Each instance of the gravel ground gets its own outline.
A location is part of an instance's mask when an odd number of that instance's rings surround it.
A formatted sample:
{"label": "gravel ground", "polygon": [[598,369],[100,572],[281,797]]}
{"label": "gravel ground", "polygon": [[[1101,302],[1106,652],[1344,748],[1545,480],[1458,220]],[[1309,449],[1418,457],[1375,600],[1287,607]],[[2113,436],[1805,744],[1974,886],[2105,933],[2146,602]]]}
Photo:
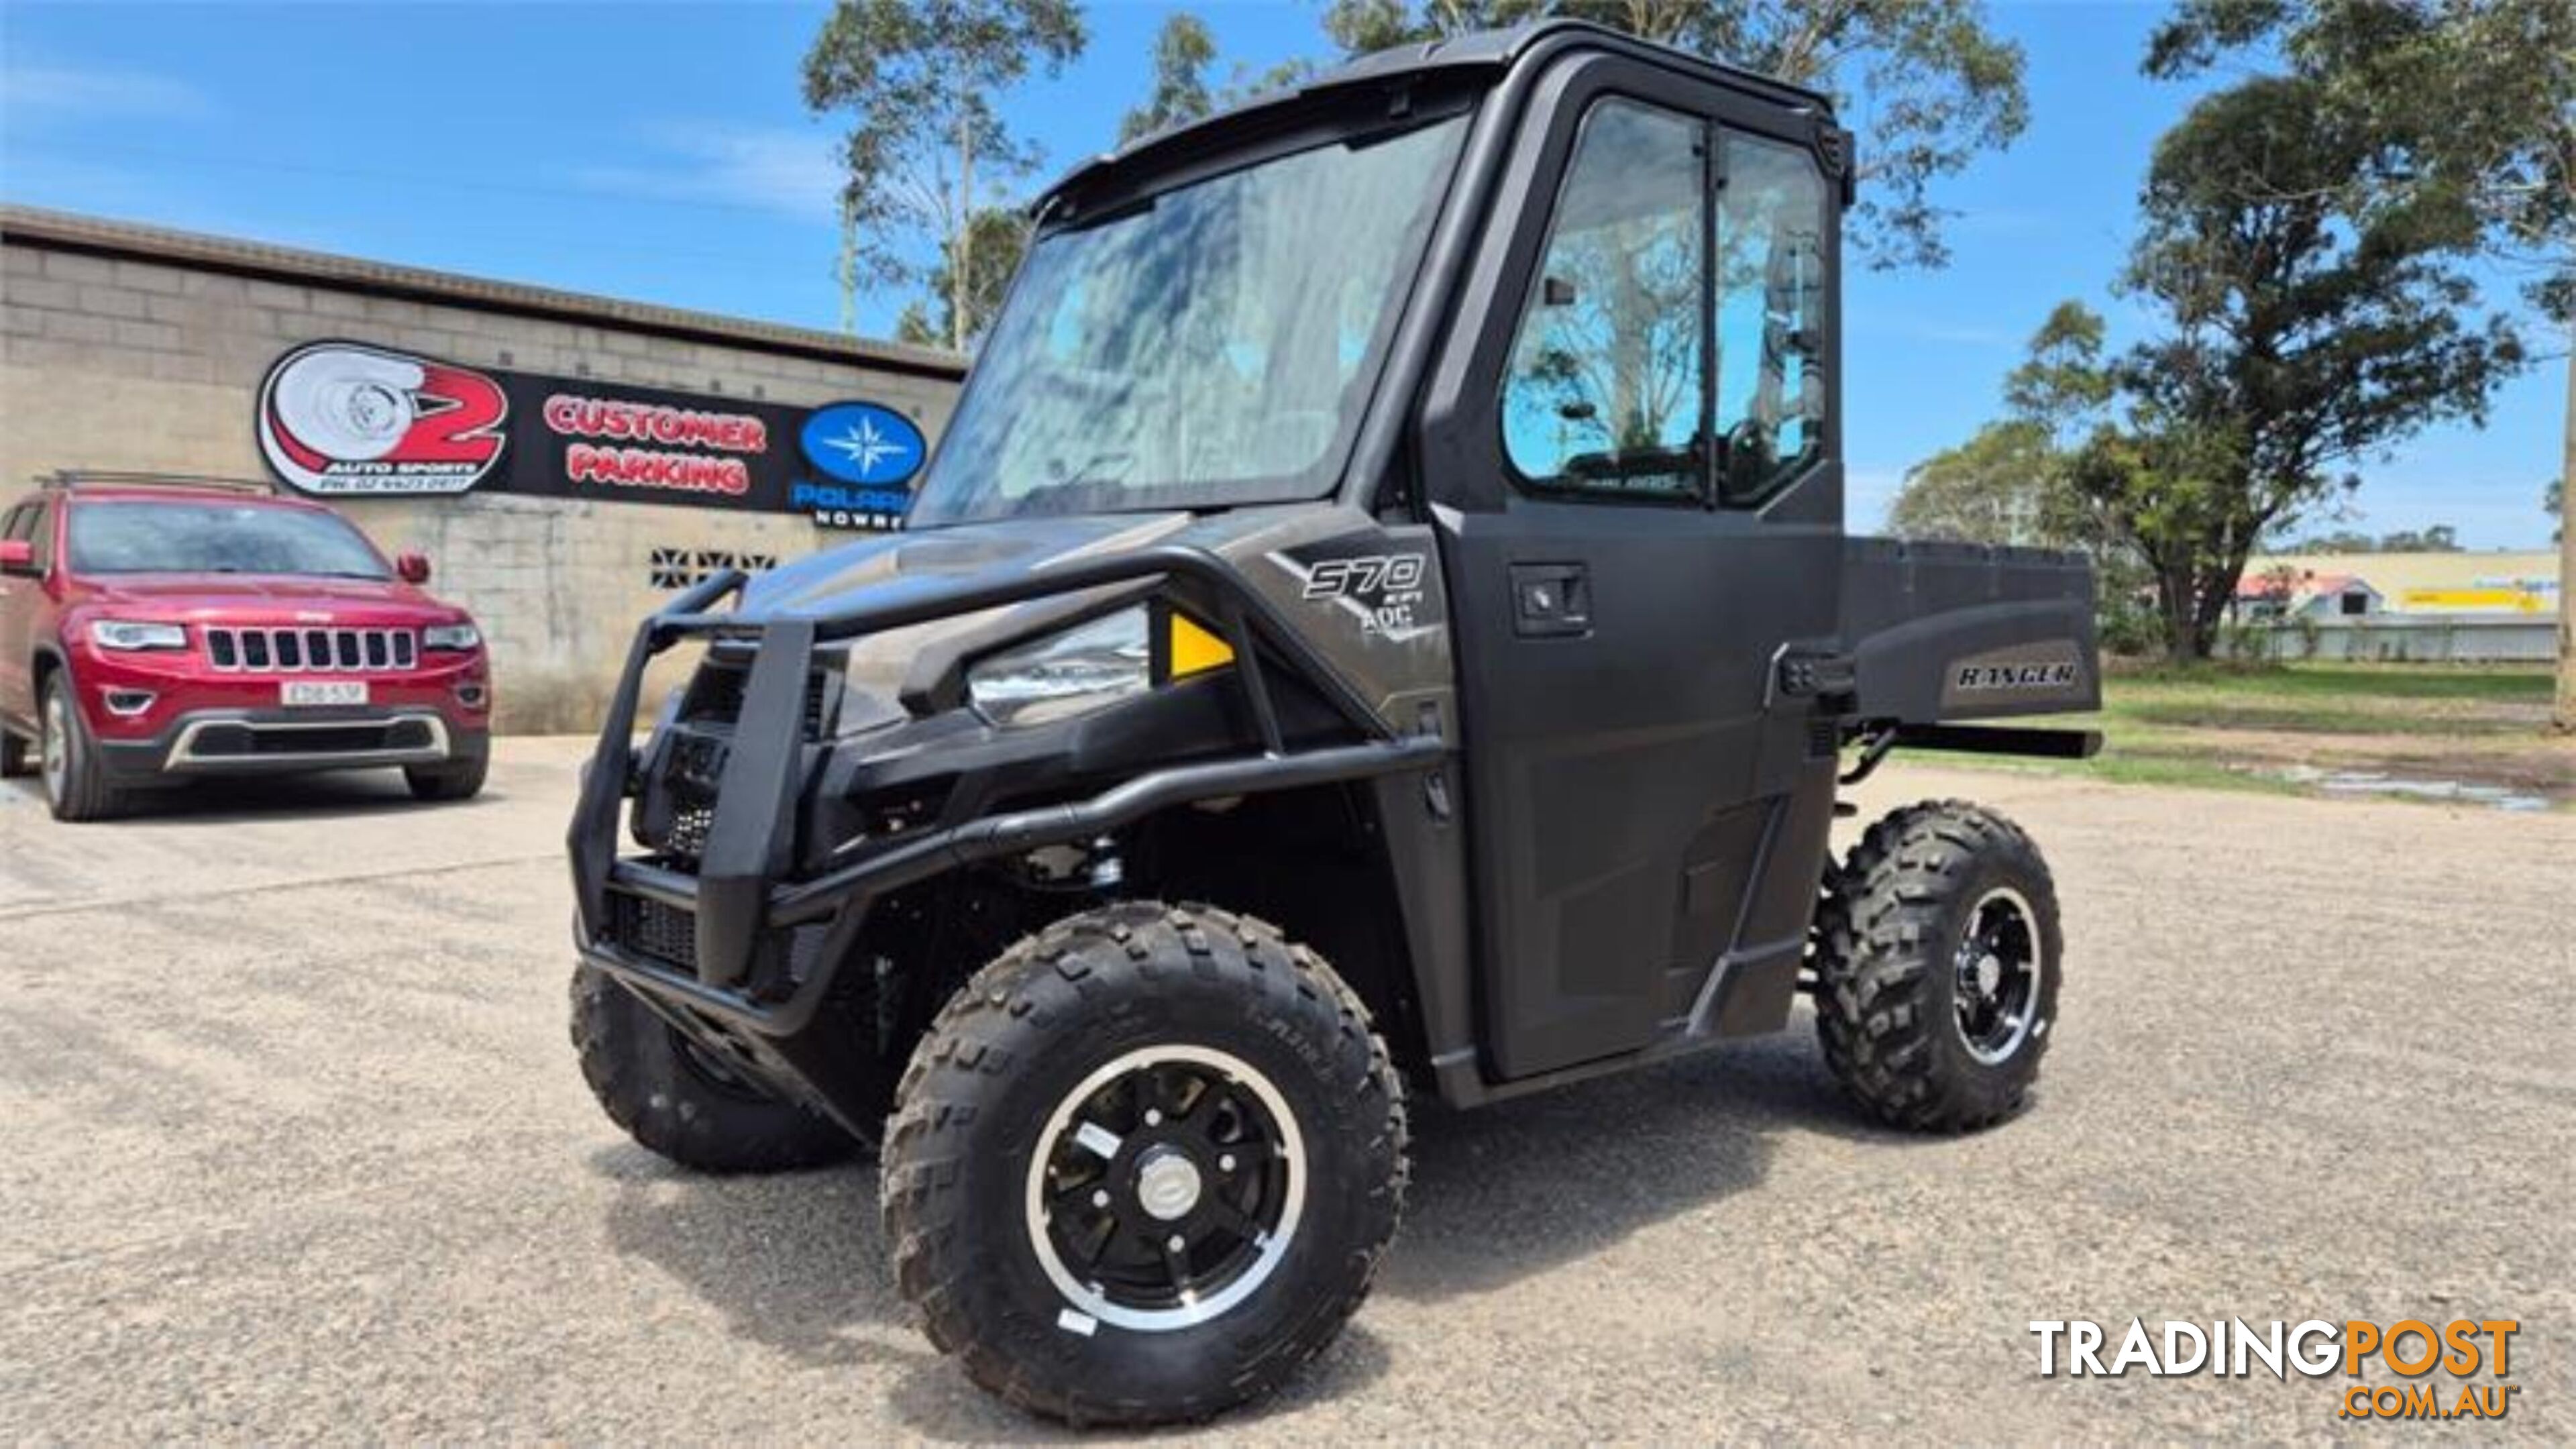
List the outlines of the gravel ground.
{"label": "gravel ground", "polygon": [[[1340,1342],[1288,1394],[1219,1426],[1240,1439],[2065,1441],[2428,1436],[2576,1439],[2576,1064],[2576,817],[2139,789],[1892,765],[1864,794],[1870,814],[1920,794],[1978,794],[2024,821],[2053,860],[2071,949],[2059,1032],[2032,1112],[1968,1140],[1916,1140],[1867,1129],[1836,1099],[1805,1027],[1685,1063],[1468,1114],[1420,1113],[1414,1205],[1379,1290]],[[625,1142],[586,1098],[563,1035],[567,893],[559,852],[576,747],[544,740],[506,745],[483,800],[415,808],[390,777],[202,793],[156,819],[59,828],[19,782],[0,788],[0,1095],[0,1433],[11,1439],[871,1441],[1053,1437],[983,1399],[908,1326],[888,1281],[868,1167],[743,1182],[688,1178]],[[2363,1426],[2335,1418],[2344,1379],[2039,1379],[2029,1319],[2215,1318],[2515,1317],[2513,1413],[2502,1425]]]}

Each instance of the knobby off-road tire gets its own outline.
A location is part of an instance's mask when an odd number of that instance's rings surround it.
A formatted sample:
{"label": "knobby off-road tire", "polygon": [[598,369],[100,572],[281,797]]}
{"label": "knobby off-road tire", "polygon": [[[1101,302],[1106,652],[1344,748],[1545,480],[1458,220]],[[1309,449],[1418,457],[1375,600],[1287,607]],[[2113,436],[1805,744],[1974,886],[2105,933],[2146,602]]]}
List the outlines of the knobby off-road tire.
{"label": "knobby off-road tire", "polygon": [[571,983],[571,1036],[585,1080],[608,1117],[643,1147],[682,1166],[708,1173],[764,1172],[825,1165],[853,1157],[863,1145],[837,1126],[799,1104],[777,1098],[683,1041],[678,1032],[626,989],[588,965],[577,967]]}
{"label": "knobby off-road tire", "polygon": [[416,799],[425,802],[461,801],[476,796],[485,784],[488,772],[488,758],[479,758],[438,766],[406,767],[403,772],[407,786]]}
{"label": "knobby off-road tire", "polygon": [[1942,801],[1904,807],[1873,823],[1831,879],[1819,914],[1815,1003],[1820,1040],[1829,1069],[1861,1104],[1890,1125],[1922,1131],[1959,1132],[1988,1126],[2021,1110],[2046,1050],[2055,1018],[2062,948],[2058,909],[2048,868],[2030,838],[2003,816],[1966,802]]}
{"label": "knobby off-road tire", "polygon": [[902,1295],[922,1315],[929,1338],[981,1385],[1019,1407],[1080,1425],[1195,1422],[1277,1388],[1332,1340],[1363,1300],[1397,1226],[1408,1181],[1407,1118],[1400,1083],[1361,1003],[1318,956],[1260,921],[1209,908],[1137,902],[1077,915],[1019,943],[976,975],[942,1010],[902,1077],[882,1159],[884,1218]]}
{"label": "knobby off-road tire", "polygon": [[52,816],[64,822],[88,822],[112,818],[126,809],[126,795],[109,783],[104,762],[74,699],[72,683],[67,671],[57,670],[47,680],[39,703],[40,729],[38,748],[43,787]]}

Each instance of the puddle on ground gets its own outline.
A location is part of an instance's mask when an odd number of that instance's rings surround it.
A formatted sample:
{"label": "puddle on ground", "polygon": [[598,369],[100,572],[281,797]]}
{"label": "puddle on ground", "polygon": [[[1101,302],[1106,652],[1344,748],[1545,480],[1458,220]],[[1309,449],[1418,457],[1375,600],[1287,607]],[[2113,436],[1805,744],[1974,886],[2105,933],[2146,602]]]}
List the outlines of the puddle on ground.
{"label": "puddle on ground", "polygon": [[2283,780],[2334,795],[2391,796],[2486,806],[2503,811],[2528,812],[2548,810],[2550,802],[2543,796],[2505,786],[2431,778],[2401,777],[2378,772],[2331,770],[2307,766],[2294,766],[2266,773]]}

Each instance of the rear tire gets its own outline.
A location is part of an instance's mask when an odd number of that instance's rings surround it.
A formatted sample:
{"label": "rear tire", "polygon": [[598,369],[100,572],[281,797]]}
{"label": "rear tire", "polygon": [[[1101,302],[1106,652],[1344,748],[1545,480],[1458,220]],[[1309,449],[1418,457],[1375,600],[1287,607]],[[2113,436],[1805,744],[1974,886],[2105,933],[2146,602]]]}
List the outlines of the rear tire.
{"label": "rear tire", "polygon": [[1261,922],[1211,909],[1133,902],[1076,915],[1009,949],[948,1002],[904,1072],[883,1156],[883,1210],[902,1296],[922,1314],[929,1338],[982,1386],[1021,1408],[1079,1425],[1195,1422],[1275,1389],[1324,1348],[1361,1304],[1397,1225],[1408,1176],[1402,1087],[1361,1003],[1318,957]]}
{"label": "rear tire", "polygon": [[2058,908],[2048,868],[2028,836],[2003,816],[1964,801],[1910,805],[1874,822],[1830,881],[1818,921],[1815,1002],[1820,1040],[1829,1068],[1859,1103],[1890,1125],[1929,1132],[1960,1132],[1988,1126],[2021,1110],[2051,1038],[2063,951]]}
{"label": "rear tire", "polygon": [[860,1152],[862,1144],[834,1124],[794,1102],[782,1100],[683,1039],[678,1031],[625,988],[586,964],[576,969],[571,988],[571,1036],[584,1077],[607,1116],[642,1146],[686,1168],[716,1174],[777,1171],[839,1163]]}
{"label": "rear tire", "polygon": [[488,770],[488,757],[478,756],[469,760],[433,767],[405,767],[403,773],[408,786],[415,799],[425,802],[459,801],[471,798],[480,792],[486,781]]}
{"label": "rear tire", "polygon": [[48,677],[41,694],[38,753],[47,803],[55,819],[67,822],[89,822],[111,818],[125,809],[125,795],[110,784],[96,744],[78,710],[68,673],[60,669]]}

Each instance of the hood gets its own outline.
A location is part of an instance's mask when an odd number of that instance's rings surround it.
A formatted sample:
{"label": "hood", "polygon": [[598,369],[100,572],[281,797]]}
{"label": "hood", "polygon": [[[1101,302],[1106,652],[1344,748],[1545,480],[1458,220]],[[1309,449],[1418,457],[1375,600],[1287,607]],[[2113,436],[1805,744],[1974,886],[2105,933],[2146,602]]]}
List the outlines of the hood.
{"label": "hood", "polygon": [[[980,583],[1008,581],[1063,560],[1150,547],[1190,531],[1192,514],[1175,512],[1019,519],[865,537],[760,575],[746,587],[742,603],[746,612],[797,615],[828,614],[858,606],[893,604]],[[1144,584],[1110,586],[958,615],[861,637],[847,644],[847,683],[883,703],[899,700],[916,711],[932,705],[966,659]],[[892,718],[881,706],[866,711],[870,718]]]}
{"label": "hood", "polygon": [[121,611],[150,611],[181,619],[232,621],[288,619],[316,611],[330,611],[335,621],[358,623],[456,618],[461,612],[396,579],[372,580],[298,575],[155,574],[147,575],[92,575],[83,580],[91,604]]}
{"label": "hood", "polygon": [[754,612],[799,615],[835,612],[862,604],[887,604],[944,591],[965,582],[999,582],[1061,560],[1146,547],[1167,540],[1191,523],[1189,513],[1174,512],[1037,518],[960,525],[919,533],[895,533],[865,537],[786,565],[755,578],[746,588],[743,607]]}

